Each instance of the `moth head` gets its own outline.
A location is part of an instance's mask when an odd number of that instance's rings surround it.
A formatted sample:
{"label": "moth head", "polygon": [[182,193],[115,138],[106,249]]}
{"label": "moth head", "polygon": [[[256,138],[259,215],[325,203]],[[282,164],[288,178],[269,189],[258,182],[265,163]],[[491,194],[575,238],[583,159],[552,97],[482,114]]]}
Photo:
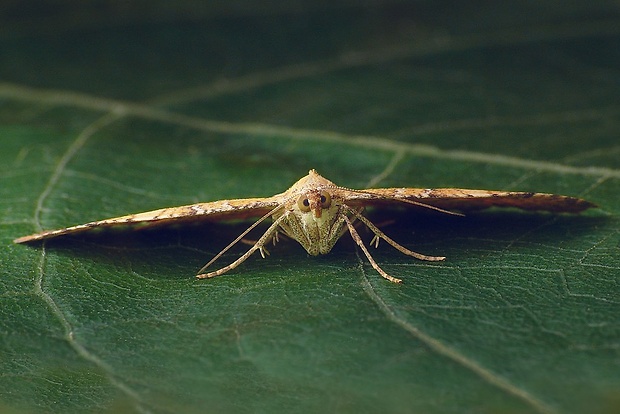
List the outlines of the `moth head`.
{"label": "moth head", "polygon": [[297,206],[302,213],[308,213],[312,212],[315,218],[321,218],[323,210],[326,210],[330,208],[332,204],[332,198],[330,193],[324,190],[318,191],[308,191],[301,194],[297,201]]}

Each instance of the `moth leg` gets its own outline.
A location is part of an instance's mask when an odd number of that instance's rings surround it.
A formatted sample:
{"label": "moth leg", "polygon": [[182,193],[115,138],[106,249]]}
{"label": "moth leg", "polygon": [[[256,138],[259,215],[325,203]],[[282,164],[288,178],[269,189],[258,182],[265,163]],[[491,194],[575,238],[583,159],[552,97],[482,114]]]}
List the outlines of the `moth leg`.
{"label": "moth leg", "polygon": [[[259,240],[248,239],[244,238],[240,240],[240,243],[251,246],[255,245],[258,241]],[[263,246],[259,248],[260,255],[261,253],[262,258],[265,258],[270,255],[270,253],[265,246]],[[273,243],[275,247],[275,240]]]}
{"label": "moth leg", "polygon": [[[374,248],[378,248],[381,237],[380,237],[376,234],[375,233],[369,244],[370,245],[376,247]],[[375,224],[375,227],[380,228],[390,225],[391,225],[396,222],[394,221],[396,220],[385,220],[377,224]],[[357,210],[357,212],[361,214],[363,210]],[[364,223],[359,222],[363,225]],[[355,216],[353,217],[357,220]]]}
{"label": "moth leg", "polygon": [[402,283],[402,280],[391,276],[384,271],[376,262],[370,254],[360,237],[357,231],[353,225],[350,219],[345,215],[343,215],[346,224],[353,239],[363,252],[369,261],[372,266],[381,276],[390,281],[398,284]]}
{"label": "moth leg", "polygon": [[372,246],[374,245],[375,248],[378,248],[379,244],[380,238],[377,234],[374,234],[374,236],[372,240],[371,240],[369,244]]}
{"label": "moth leg", "polygon": [[260,247],[259,248],[259,252],[261,256],[263,259],[270,255],[270,252],[264,247],[266,246],[262,246]]}
{"label": "moth leg", "polygon": [[[244,238],[243,238],[239,240],[239,241],[244,244],[252,246],[253,245],[258,241],[254,239]],[[280,240],[280,232],[276,231],[273,236],[272,239],[272,243],[274,247]],[[267,248],[263,248],[263,249],[268,256],[269,252],[265,249]]]}
{"label": "moth leg", "polygon": [[375,235],[371,242],[371,246],[374,242],[375,247],[378,247],[379,239],[383,239],[389,244],[404,254],[411,256],[420,260],[429,261],[441,261],[445,260],[445,256],[434,256],[424,255],[410,250],[399,244],[390,238],[365,217],[353,209],[346,207],[354,216],[368,227]]}
{"label": "moth leg", "polygon": [[278,229],[274,234],[272,239],[272,243],[274,246],[278,243],[279,243],[282,238],[282,240],[286,240],[288,239],[287,235],[280,231],[282,229]]}
{"label": "moth leg", "polygon": [[[264,258],[264,253],[265,251],[264,246],[273,236],[280,224],[288,215],[284,214],[273,222],[271,226],[266,231],[256,242],[250,249],[236,260],[230,264],[217,270],[207,273],[201,273],[195,277],[202,279],[215,277],[223,274],[235,268],[249,258],[256,250],[260,250],[261,254]],[[212,260],[198,272],[202,272],[214,261]]]}

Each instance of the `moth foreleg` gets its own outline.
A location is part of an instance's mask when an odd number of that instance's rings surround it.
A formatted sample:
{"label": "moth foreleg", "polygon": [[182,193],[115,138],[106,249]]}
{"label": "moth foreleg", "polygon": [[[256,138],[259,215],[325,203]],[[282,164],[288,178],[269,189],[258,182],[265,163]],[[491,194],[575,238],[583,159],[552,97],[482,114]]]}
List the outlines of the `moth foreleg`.
{"label": "moth foreleg", "polygon": [[402,280],[391,276],[384,271],[376,262],[370,254],[369,252],[351,221],[346,215],[343,214],[344,220],[353,239],[363,252],[369,261],[372,266],[381,276],[390,281],[396,283],[402,283]]}
{"label": "moth foreleg", "polygon": [[[249,258],[256,250],[259,250],[264,259],[266,251],[264,247],[267,242],[271,239],[282,221],[286,218],[287,214],[284,214],[272,223],[272,224],[250,249],[236,260],[230,264],[217,270],[207,273],[200,273],[195,277],[202,279],[215,277],[223,274],[235,268]],[[199,271],[201,272],[213,262],[211,261]]]}
{"label": "moth foreleg", "polygon": [[445,260],[445,256],[433,256],[425,255],[410,250],[401,245],[390,238],[360,213],[353,209],[346,207],[356,218],[367,226],[375,235],[370,244],[377,247],[380,239],[384,240],[392,246],[404,254],[411,256],[420,260],[429,261],[441,261]]}

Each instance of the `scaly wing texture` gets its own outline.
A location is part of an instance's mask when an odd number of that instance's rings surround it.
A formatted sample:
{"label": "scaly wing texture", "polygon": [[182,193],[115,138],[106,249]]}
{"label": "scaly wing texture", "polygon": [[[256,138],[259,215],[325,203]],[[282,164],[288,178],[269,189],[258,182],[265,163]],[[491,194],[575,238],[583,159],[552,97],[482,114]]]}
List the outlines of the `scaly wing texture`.
{"label": "scaly wing texture", "polygon": [[63,235],[83,232],[93,229],[137,225],[141,227],[149,227],[157,225],[174,224],[185,222],[233,220],[258,217],[263,216],[280,204],[279,198],[271,197],[267,198],[255,198],[226,200],[202,203],[166,208],[96,221],[60,229],[46,231],[14,239],[15,243],[24,243],[47,239]]}
{"label": "scaly wing texture", "polygon": [[578,198],[553,194],[526,192],[510,192],[451,188],[431,189],[409,188],[385,188],[381,189],[368,189],[360,192],[354,191],[347,192],[345,196],[348,205],[353,207],[390,205],[397,206],[406,206],[408,203],[398,201],[407,200],[448,210],[457,210],[464,211],[482,209],[492,207],[513,207],[526,210],[537,210],[555,212],[577,213],[592,207],[597,207],[592,203]]}

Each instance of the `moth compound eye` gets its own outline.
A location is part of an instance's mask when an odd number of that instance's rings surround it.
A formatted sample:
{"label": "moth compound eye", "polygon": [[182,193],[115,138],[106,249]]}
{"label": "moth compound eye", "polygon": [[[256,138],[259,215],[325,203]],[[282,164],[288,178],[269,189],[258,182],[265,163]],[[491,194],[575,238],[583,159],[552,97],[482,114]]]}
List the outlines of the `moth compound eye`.
{"label": "moth compound eye", "polygon": [[331,195],[327,192],[321,192],[320,199],[321,204],[321,208],[326,209],[330,207],[331,203]]}
{"label": "moth compound eye", "polygon": [[299,199],[298,198],[297,204],[299,208],[302,212],[309,212],[310,210],[310,203],[307,197],[306,197],[302,195]]}

